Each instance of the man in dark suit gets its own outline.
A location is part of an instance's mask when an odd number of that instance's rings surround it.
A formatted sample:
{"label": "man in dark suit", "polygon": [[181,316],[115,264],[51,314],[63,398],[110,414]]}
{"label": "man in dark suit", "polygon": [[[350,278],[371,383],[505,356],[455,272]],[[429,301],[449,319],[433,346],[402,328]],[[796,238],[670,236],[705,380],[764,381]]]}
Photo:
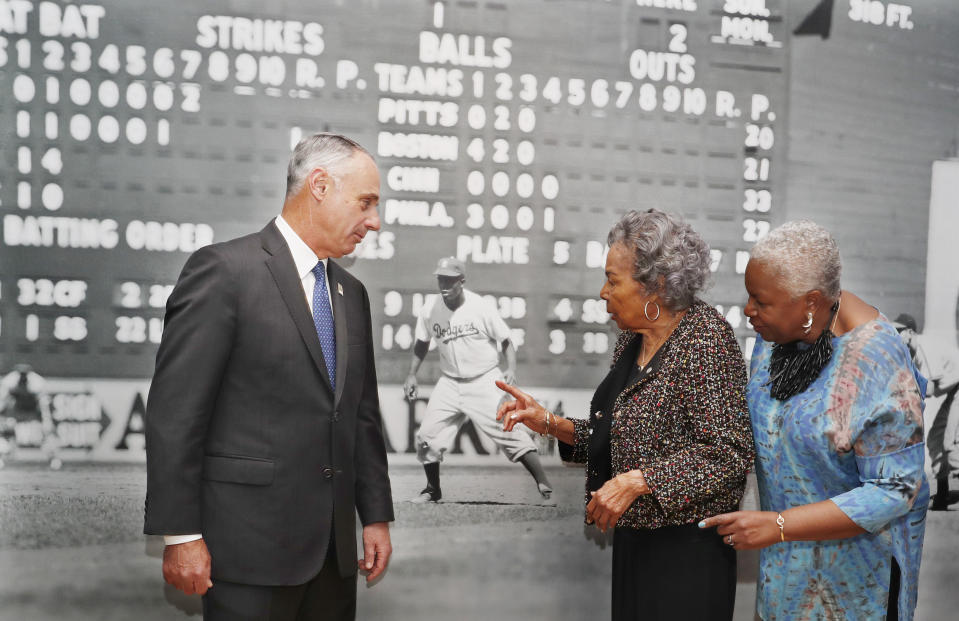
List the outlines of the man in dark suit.
{"label": "man in dark suit", "polygon": [[371,581],[384,571],[391,552],[388,524],[393,515],[373,356],[369,298],[362,284],[329,259],[351,253],[368,231],[378,229],[379,176],[371,155],[351,139],[331,134],[317,134],[299,142],[290,161],[283,213],[258,233],[205,247],[190,256],[169,299],[146,415],[147,485],[145,533],[164,535],[163,578],[184,592],[202,594],[205,620],[353,619],[355,615],[357,558],[355,530],[356,513],[363,524],[364,558],[358,562]]}

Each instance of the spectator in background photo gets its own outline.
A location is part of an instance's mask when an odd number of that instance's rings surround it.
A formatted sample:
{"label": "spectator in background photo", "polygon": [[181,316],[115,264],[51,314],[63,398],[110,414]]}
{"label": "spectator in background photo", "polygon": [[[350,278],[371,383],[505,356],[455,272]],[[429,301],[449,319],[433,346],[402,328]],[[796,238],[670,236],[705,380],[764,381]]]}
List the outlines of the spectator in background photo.
{"label": "spectator in background photo", "polygon": [[937,365],[933,365],[922,346],[916,320],[910,314],[902,313],[892,322],[909,349],[916,367],[929,381],[926,397],[944,397],[926,434],[926,442],[937,487],[930,506],[932,511],[947,511],[949,506],[959,501],[959,490],[950,490],[950,480],[959,477],[959,414],[959,362],[955,356],[940,357]]}
{"label": "spectator in background photo", "polygon": [[4,460],[14,458],[21,442],[26,445],[39,447],[51,469],[58,470],[62,467],[62,461],[59,455],[60,442],[56,435],[54,423],[50,408],[50,400],[45,379],[33,370],[29,364],[17,364],[14,369],[0,380],[0,467],[4,466]]}

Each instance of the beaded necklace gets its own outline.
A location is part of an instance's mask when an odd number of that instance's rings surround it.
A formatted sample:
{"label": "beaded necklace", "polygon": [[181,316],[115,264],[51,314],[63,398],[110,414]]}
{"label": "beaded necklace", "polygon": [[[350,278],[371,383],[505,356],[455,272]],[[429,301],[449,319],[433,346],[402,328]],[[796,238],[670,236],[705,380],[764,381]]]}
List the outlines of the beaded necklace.
{"label": "beaded necklace", "polygon": [[831,332],[837,318],[841,297],[831,306],[831,316],[827,326],[813,344],[808,347],[800,349],[796,342],[784,344],[774,344],[771,357],[770,378],[766,385],[771,385],[771,395],[778,400],[784,401],[804,391],[818,377],[822,370],[829,362],[833,353],[832,339],[836,336]]}

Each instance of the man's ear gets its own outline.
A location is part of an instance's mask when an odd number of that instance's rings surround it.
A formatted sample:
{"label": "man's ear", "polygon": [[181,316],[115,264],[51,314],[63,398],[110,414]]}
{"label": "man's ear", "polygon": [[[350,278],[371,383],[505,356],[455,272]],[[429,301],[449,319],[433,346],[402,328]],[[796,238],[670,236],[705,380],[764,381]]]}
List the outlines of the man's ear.
{"label": "man's ear", "polygon": [[324,200],[331,188],[332,183],[332,179],[325,168],[319,167],[311,171],[307,178],[307,184],[310,192],[314,199],[321,203]]}

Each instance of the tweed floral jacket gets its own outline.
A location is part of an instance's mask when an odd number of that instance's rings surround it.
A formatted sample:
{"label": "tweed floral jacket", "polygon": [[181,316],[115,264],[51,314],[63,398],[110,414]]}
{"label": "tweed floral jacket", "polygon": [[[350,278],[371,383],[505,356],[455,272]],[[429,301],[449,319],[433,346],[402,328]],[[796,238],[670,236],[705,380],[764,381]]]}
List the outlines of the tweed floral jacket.
{"label": "tweed floral jacket", "polygon": [[743,357],[730,325],[709,304],[696,300],[635,383],[626,386],[641,344],[642,335],[626,332],[619,334],[610,371],[594,394],[589,419],[574,419],[574,445],[559,444],[563,460],[587,464],[587,502],[591,491],[599,489],[607,479],[634,469],[642,471],[652,493],[638,497],[621,517],[616,526],[649,529],[697,522],[705,517],[737,509],[745,488],[746,476],[754,460],[755,453],[745,395],[746,371]]}

